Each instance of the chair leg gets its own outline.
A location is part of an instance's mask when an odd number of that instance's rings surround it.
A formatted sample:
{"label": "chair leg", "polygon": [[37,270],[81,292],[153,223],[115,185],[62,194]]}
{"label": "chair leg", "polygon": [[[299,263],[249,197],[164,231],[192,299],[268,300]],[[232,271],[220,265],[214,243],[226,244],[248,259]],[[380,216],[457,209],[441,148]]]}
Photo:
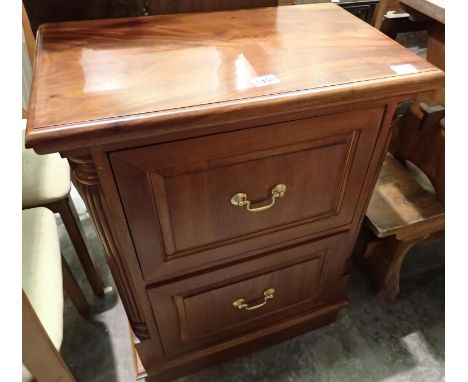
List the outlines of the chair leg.
{"label": "chair leg", "polygon": [[63,283],[63,287],[68,296],[73,303],[80,314],[85,315],[89,313],[90,308],[88,303],[82,291],[66,261],[62,254],[62,269]]}
{"label": "chair leg", "polygon": [[370,230],[367,226],[365,222],[362,225],[354,247],[351,255],[353,260],[358,266],[363,267],[365,259],[369,254],[369,250],[372,244],[371,243],[376,241],[376,237]]}
{"label": "chair leg", "polygon": [[66,229],[69,235],[76,252],[89,281],[93,291],[96,296],[102,296],[104,293],[102,280],[92,261],[85,243],[83,233],[75,207],[69,197],[53,203],[53,211],[59,213]]}
{"label": "chair leg", "polygon": [[419,239],[403,240],[398,240],[394,235],[371,243],[368,247],[364,256],[360,258],[359,265],[366,270],[372,281],[375,289],[380,300],[391,305],[395,301],[399,293],[400,275],[401,266],[410,248],[419,241]]}
{"label": "chair leg", "polygon": [[36,314],[23,290],[22,295],[22,362],[37,381],[51,381],[76,382],[76,381],[59,353],[51,341],[39,319]]}

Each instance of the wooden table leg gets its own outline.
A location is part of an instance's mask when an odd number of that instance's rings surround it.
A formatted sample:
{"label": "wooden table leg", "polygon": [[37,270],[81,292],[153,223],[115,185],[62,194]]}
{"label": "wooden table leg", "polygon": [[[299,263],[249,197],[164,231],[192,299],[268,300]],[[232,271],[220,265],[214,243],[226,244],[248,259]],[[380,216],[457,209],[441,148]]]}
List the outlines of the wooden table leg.
{"label": "wooden table leg", "polygon": [[399,294],[400,272],[402,264],[408,252],[420,239],[403,240],[399,240],[394,236],[390,236],[371,243],[368,251],[360,261],[360,265],[364,267],[370,276],[379,299],[383,302],[390,304],[394,302]]}
{"label": "wooden table leg", "polygon": [[62,254],[62,269],[63,283],[63,287],[68,296],[75,306],[79,313],[83,315],[87,315],[90,309],[89,305],[84,295],[66,261]]}
{"label": "wooden table leg", "polygon": [[68,195],[67,198],[50,204],[48,207],[54,211],[59,213],[66,229],[89,281],[93,291],[96,296],[102,296],[104,293],[102,280],[93,263],[90,256],[84,240],[84,234],[82,230],[76,210]]}

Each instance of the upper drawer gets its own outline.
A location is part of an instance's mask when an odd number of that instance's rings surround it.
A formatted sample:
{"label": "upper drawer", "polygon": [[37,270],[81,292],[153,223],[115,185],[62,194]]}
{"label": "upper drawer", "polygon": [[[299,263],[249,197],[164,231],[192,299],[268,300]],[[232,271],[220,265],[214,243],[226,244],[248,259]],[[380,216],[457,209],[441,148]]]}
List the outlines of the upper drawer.
{"label": "upper drawer", "polygon": [[[288,234],[292,238],[297,227],[307,225],[308,233],[350,223],[371,156],[383,114],[383,107],[299,120],[116,152],[109,154],[127,218],[144,274],[149,275],[165,260],[209,250],[212,256],[229,256],[256,248],[255,238],[269,233],[269,243],[283,242]],[[235,194],[242,194],[252,204],[237,207],[232,200]],[[278,185],[285,185],[283,197],[272,196],[272,190]],[[223,245],[223,251],[216,252]]]}

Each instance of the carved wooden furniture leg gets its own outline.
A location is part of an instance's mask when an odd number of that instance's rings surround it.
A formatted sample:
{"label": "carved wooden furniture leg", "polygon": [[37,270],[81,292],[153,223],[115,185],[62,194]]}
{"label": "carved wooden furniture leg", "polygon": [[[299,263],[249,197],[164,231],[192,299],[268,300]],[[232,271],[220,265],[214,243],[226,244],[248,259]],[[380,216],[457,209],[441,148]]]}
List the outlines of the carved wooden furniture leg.
{"label": "carved wooden furniture leg", "polygon": [[54,212],[59,213],[63,221],[65,227],[69,235],[76,252],[95,295],[100,296],[104,295],[103,288],[103,284],[101,278],[94,265],[87,248],[84,239],[84,234],[81,226],[79,222],[79,218],[75,208],[68,195],[66,198],[49,204],[45,206],[49,208]]}
{"label": "carved wooden furniture leg", "polygon": [[130,322],[133,331],[137,337],[141,340],[149,338],[148,329],[143,317],[143,313],[139,304],[135,297],[135,291],[129,279],[128,272],[121,257],[121,253],[118,251],[113,234],[110,228],[110,223],[106,214],[107,207],[94,164],[89,156],[82,157],[68,158],[72,171],[72,181],[80,194],[92,219],[105,253],[107,262],[112,274]]}
{"label": "carved wooden furniture leg", "polygon": [[420,239],[400,240],[395,236],[389,236],[389,237],[369,242],[363,256],[360,260],[361,265],[366,269],[370,277],[377,292],[379,299],[384,302],[390,304],[394,302],[399,293],[399,283],[401,266],[408,252]]}
{"label": "carved wooden furniture leg", "polygon": [[70,299],[80,314],[85,315],[89,313],[90,308],[88,303],[82,291],[66,261],[62,254],[62,269],[63,283],[63,287],[67,294]]}
{"label": "carved wooden furniture leg", "polygon": [[[22,295],[22,362],[38,382],[47,381],[76,382],[60,354],[51,341],[40,321],[33,309],[23,290]],[[34,347],[31,346],[31,341],[34,341]]]}

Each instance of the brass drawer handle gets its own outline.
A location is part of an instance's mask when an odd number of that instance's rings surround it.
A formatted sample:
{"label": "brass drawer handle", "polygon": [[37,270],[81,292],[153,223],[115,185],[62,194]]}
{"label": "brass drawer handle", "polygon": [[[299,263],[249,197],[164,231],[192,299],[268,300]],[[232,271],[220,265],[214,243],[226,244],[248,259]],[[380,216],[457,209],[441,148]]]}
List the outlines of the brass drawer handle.
{"label": "brass drawer handle", "polygon": [[245,299],[243,298],[238,299],[233,302],[233,306],[238,309],[253,310],[257,309],[267,304],[267,301],[274,298],[275,289],[271,288],[263,292],[264,300],[262,303],[253,306],[249,306],[249,304],[245,302]]}
{"label": "brass drawer handle", "polygon": [[285,184],[277,184],[272,190],[272,200],[270,204],[261,207],[255,208],[250,208],[251,202],[247,199],[247,194],[243,193],[238,193],[234,195],[231,199],[231,204],[241,207],[245,206],[247,207],[247,211],[252,212],[258,212],[266,210],[272,207],[275,203],[276,198],[279,198],[284,196],[287,189]]}

